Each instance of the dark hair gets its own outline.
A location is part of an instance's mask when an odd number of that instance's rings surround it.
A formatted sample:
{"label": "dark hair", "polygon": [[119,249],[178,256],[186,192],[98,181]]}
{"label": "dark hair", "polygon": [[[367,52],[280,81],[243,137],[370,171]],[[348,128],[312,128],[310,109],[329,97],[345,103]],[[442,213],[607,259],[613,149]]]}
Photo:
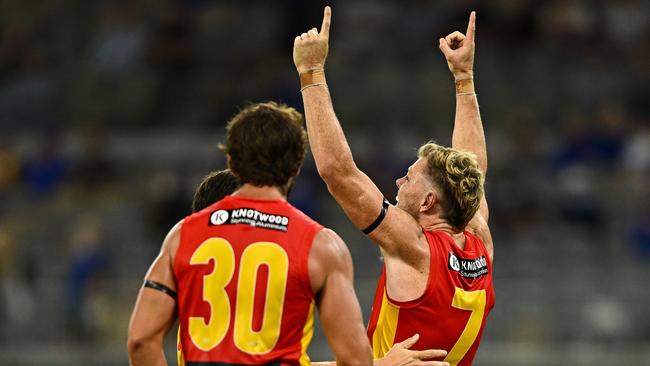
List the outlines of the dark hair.
{"label": "dark hair", "polygon": [[297,174],[303,162],[307,148],[307,135],[302,123],[303,119],[301,114],[293,108],[273,102],[267,102],[250,105],[244,108],[227,123],[227,143],[221,148],[229,157],[228,167],[241,179],[242,183],[247,183],[257,186],[272,186],[285,187],[292,177]]}
{"label": "dark hair", "polygon": [[241,186],[241,183],[238,177],[233,174],[229,169],[218,171],[214,171],[205,176],[197,188],[194,195],[192,205],[192,212],[198,212],[218,201],[231,194]]}

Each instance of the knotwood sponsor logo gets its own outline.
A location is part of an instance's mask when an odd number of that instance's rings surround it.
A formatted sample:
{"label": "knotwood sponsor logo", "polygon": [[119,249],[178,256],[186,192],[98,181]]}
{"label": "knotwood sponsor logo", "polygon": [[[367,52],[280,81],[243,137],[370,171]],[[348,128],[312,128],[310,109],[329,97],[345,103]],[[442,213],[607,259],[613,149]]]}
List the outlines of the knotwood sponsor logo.
{"label": "knotwood sponsor logo", "polygon": [[458,272],[462,276],[468,278],[477,278],[484,275],[488,273],[487,261],[484,255],[476,258],[468,259],[460,258],[448,251],[448,268],[453,271]]}
{"label": "knotwood sponsor logo", "polygon": [[237,209],[219,210],[215,211],[210,215],[209,226],[240,224],[287,232],[288,228],[289,222],[289,217],[264,212],[250,208],[235,208]]}

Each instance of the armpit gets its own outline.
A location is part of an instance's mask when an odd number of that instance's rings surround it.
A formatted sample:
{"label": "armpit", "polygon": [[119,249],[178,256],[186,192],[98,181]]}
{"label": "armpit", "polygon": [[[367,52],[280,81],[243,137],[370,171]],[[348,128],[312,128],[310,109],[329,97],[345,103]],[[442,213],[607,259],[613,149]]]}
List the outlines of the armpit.
{"label": "armpit", "polygon": [[489,227],[486,221],[482,216],[477,214],[469,223],[465,229],[482,240],[488,252],[491,261],[493,259],[494,249],[493,241]]}

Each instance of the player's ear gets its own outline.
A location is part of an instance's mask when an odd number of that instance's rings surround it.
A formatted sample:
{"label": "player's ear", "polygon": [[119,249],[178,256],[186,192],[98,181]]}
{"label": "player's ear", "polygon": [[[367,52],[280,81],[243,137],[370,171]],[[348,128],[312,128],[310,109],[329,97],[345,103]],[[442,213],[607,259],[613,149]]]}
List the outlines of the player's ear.
{"label": "player's ear", "polygon": [[438,198],[436,192],[432,190],[428,190],[430,191],[427,191],[420,205],[420,212],[425,212],[430,210],[434,208],[434,207],[438,201]]}

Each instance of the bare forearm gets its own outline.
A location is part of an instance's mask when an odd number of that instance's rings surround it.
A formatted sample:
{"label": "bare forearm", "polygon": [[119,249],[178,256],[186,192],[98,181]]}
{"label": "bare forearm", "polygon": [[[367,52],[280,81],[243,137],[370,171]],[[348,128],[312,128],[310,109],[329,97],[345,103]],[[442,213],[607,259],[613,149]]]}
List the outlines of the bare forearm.
{"label": "bare forearm", "polygon": [[465,81],[461,81],[462,85],[459,91],[457,87],[456,106],[456,113],[453,133],[452,138],[452,147],[458,149],[468,151],[474,153],[477,157],[480,169],[485,173],[487,172],[487,160],[486,141],[477,99],[474,89],[473,82]]}
{"label": "bare forearm", "polygon": [[310,145],[318,170],[325,179],[334,175],[340,178],[348,174],[356,167],[348,144],[340,124],[334,112],[330,94],[326,85],[314,85],[303,90],[302,93],[305,111],[306,122]]}

